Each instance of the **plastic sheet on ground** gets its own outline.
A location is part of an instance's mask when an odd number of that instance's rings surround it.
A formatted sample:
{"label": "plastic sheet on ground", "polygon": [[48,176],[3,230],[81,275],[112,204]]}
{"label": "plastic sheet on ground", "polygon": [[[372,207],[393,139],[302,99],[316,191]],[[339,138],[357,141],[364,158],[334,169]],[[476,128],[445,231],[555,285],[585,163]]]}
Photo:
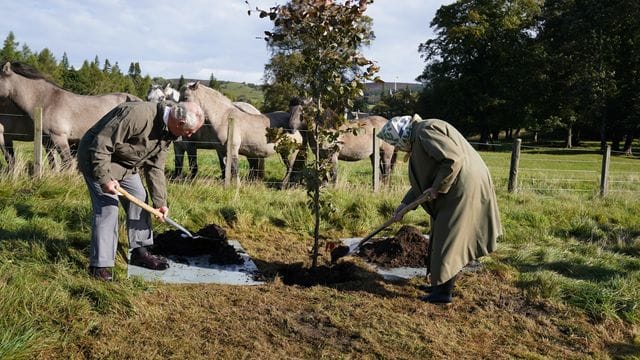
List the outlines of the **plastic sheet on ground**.
{"label": "plastic sheet on ground", "polygon": [[235,285],[259,285],[265,283],[256,279],[259,274],[258,268],[245,251],[237,240],[228,240],[229,244],[232,245],[244,261],[241,265],[227,265],[209,264],[209,255],[190,257],[178,257],[168,256],[170,267],[162,271],[156,271],[129,264],[128,269],[128,277],[138,276],[148,281],[158,281],[166,283],[209,283]]}

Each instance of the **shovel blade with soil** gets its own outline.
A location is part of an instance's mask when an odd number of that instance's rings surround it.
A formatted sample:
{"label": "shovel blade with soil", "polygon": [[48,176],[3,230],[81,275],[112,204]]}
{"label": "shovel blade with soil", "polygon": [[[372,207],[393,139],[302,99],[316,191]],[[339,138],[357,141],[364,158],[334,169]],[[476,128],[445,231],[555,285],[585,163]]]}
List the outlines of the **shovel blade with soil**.
{"label": "shovel blade with soil", "polygon": [[362,239],[353,249],[348,246],[342,245],[335,248],[331,251],[331,263],[334,264],[341,258],[356,252],[363,245],[371,240],[375,235],[395,222],[400,221],[405,214],[410,211],[413,210],[423,203],[432,200],[431,192],[425,191],[415,200],[403,208],[396,214],[375,230]]}

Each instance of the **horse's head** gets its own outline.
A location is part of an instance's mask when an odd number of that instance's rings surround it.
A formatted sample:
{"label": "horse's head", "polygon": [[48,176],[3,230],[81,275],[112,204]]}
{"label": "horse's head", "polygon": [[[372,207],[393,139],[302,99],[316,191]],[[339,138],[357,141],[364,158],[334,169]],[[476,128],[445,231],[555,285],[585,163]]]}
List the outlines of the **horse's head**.
{"label": "horse's head", "polygon": [[13,71],[10,62],[6,62],[3,66],[0,75],[0,97],[9,97],[12,88],[11,83],[8,78],[13,75]]}
{"label": "horse's head", "polygon": [[170,82],[169,84],[168,82],[163,91],[164,95],[166,99],[171,100],[178,102],[180,99],[180,92],[175,89],[172,88]]}
{"label": "horse's head", "polygon": [[186,84],[181,87],[179,94],[179,101],[195,101],[195,91],[197,91],[200,85],[199,81],[194,81],[196,82],[191,82]]}
{"label": "horse's head", "polygon": [[166,100],[165,99],[165,95],[160,85],[152,85],[152,86],[147,95],[147,100],[150,101],[158,102]]}
{"label": "horse's head", "polygon": [[289,121],[289,131],[292,133],[302,128],[306,127],[306,123],[303,114],[304,110],[304,106],[308,104],[309,101],[296,97],[295,97],[290,100],[289,107],[289,112],[290,116]]}

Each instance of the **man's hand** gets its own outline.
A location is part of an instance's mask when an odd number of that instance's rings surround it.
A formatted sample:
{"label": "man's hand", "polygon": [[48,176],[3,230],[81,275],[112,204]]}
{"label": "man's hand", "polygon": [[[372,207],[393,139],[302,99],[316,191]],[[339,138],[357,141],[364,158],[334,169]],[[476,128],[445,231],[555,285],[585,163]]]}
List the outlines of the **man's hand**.
{"label": "man's hand", "polygon": [[117,195],[118,193],[116,190],[119,185],[118,181],[111,179],[113,180],[110,180],[106,183],[101,185],[101,188],[104,193],[108,193],[110,194]]}
{"label": "man's hand", "polygon": [[163,217],[158,219],[163,222],[164,222],[164,218],[168,215],[169,209],[167,206],[163,206],[159,208],[156,209],[163,215]]}

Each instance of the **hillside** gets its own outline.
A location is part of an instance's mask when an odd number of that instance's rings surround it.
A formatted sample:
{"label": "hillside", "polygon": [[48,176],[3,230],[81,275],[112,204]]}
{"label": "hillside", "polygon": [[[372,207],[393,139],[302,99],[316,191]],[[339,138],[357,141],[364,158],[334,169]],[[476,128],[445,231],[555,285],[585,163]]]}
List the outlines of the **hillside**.
{"label": "hillside", "polygon": [[[222,93],[233,101],[241,101],[250,103],[259,109],[264,102],[264,96],[260,87],[262,86],[251,83],[224,81],[220,81]],[[208,86],[210,80],[198,79],[188,79],[184,79],[185,83],[197,81]],[[179,79],[166,79],[176,86],[179,82]]]}
{"label": "hillside", "polygon": [[[264,104],[264,95],[262,91],[261,85],[257,85],[252,83],[241,83],[229,81],[220,81],[222,92],[228,97],[234,101],[241,101],[248,102],[259,108]],[[365,83],[365,96],[370,104],[372,104],[379,100],[382,93],[392,90],[397,90],[408,89],[412,91],[420,91],[424,85],[418,83],[392,82],[374,83]],[[210,80],[196,79],[185,79],[185,82],[199,81],[204,84],[208,84]],[[177,84],[180,79],[168,79],[173,84]]]}

